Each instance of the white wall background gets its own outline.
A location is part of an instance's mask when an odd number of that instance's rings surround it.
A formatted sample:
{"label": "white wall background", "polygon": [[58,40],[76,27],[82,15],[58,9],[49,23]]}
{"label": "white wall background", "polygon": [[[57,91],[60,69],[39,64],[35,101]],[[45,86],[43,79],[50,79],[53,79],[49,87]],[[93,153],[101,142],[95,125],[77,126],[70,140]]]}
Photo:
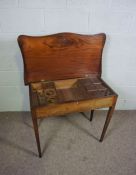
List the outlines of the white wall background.
{"label": "white wall background", "polygon": [[119,95],[119,101],[118,99],[117,109],[136,109],[136,0],[0,0],[0,111],[16,111],[29,110],[28,90],[23,83],[23,67],[21,55],[16,40],[18,35],[22,34],[35,35],[44,35],[59,32],[72,32],[92,34],[101,32],[105,32],[107,35],[107,40],[104,51],[103,58],[103,77],[116,91]]}

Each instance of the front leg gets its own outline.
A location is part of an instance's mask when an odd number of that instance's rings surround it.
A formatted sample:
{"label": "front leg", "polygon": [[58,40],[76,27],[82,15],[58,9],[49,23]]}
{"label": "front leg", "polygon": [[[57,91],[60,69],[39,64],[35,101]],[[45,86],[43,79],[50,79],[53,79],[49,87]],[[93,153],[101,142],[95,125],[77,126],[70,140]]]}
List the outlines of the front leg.
{"label": "front leg", "polygon": [[102,142],[104,137],[109,124],[112,117],[112,115],[114,111],[116,103],[115,101],[115,104],[113,106],[109,107],[108,113],[106,119],[102,133],[99,141]]}

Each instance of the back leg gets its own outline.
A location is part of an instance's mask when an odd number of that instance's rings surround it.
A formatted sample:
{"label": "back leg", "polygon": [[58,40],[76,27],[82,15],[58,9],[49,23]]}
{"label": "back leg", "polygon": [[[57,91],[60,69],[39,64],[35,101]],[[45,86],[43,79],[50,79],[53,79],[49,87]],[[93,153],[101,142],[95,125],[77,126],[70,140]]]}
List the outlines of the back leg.
{"label": "back leg", "polygon": [[90,119],[90,121],[92,121],[94,112],[94,110],[91,110]]}

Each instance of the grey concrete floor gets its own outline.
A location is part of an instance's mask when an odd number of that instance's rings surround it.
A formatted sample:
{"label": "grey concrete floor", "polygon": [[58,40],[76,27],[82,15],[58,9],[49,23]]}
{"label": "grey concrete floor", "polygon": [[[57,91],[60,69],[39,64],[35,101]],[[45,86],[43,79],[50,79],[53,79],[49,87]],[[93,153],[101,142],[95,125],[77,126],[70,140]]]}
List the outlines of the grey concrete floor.
{"label": "grey concrete floor", "polygon": [[0,112],[0,175],[136,175],[136,111],[115,111],[106,135],[104,140],[102,143],[98,142],[106,116],[106,111],[96,111],[92,122],[88,121],[89,116],[89,112],[86,112],[84,117],[81,113],[72,114],[62,117],[52,117],[39,121],[39,129],[43,156],[40,160],[37,155],[37,149],[33,130],[32,126],[31,117],[29,112]]}

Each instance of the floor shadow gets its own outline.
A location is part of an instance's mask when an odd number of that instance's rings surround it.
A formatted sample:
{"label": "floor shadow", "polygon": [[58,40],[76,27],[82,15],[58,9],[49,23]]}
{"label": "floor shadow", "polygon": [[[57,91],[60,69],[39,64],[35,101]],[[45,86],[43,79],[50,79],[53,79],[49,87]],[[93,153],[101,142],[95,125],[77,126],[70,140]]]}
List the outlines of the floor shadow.
{"label": "floor shadow", "polygon": [[[28,127],[33,129],[33,125],[31,115],[30,113],[29,122],[27,117],[22,116],[22,120],[24,124]],[[42,119],[38,119],[38,127],[40,127],[44,119],[45,118],[40,118]]]}
{"label": "floor shadow", "polygon": [[21,145],[18,145],[4,138],[0,137],[1,144],[4,144],[9,146],[15,149],[18,149],[22,151],[27,153],[28,154],[35,156],[37,156],[37,154],[33,152],[32,151],[20,146]]}
{"label": "floor shadow", "polygon": [[127,122],[129,121],[129,117],[126,117],[122,116],[117,119],[113,117],[115,116],[114,115],[118,115],[116,117],[119,115],[120,115],[118,110],[116,113],[116,110],[112,117],[111,121],[110,121],[111,123],[113,119],[115,120],[114,121],[111,128],[108,130],[107,128],[107,131],[105,135],[105,139],[106,138],[112,134],[113,132],[117,130],[123,125]]}
{"label": "floor shadow", "polygon": [[[61,128],[62,124],[61,126],[61,122],[56,125],[55,123],[55,127],[54,127],[49,131],[50,135],[49,133],[48,138],[46,138],[43,149],[42,154],[44,154],[51,143],[52,141],[56,136],[58,132]],[[60,122],[62,117],[67,117],[65,116],[61,116],[59,117],[58,115],[58,119],[60,119]]]}
{"label": "floor shadow", "polygon": [[90,121],[86,114],[84,112],[80,112],[80,115],[81,113],[84,117]]}
{"label": "floor shadow", "polygon": [[[122,117],[124,116],[118,117],[118,116],[122,115],[122,111],[114,111],[112,118],[107,129],[106,133],[104,137],[104,139],[105,139],[111,135],[112,135],[112,133],[116,130],[117,130],[123,125],[127,122],[128,122],[129,118],[130,117]],[[104,119],[101,126],[102,130],[100,131],[102,132],[107,115],[108,111],[109,110],[103,111],[101,112],[104,112]],[[80,127],[82,126],[76,126],[80,129],[82,129],[84,132],[88,132],[83,128]],[[89,120],[87,116],[86,117],[85,113],[81,112],[81,113],[85,118]],[[97,140],[99,140],[99,139],[92,135],[91,136]],[[109,128],[109,126],[112,124],[111,128]],[[112,120],[114,119],[114,123]],[[71,124],[73,122],[72,120]],[[89,133],[88,133],[89,135],[91,134]],[[113,122],[113,124],[111,123]],[[75,125],[77,125],[76,123]]]}
{"label": "floor shadow", "polygon": [[[66,120],[71,124],[76,127],[80,130],[82,130],[82,131],[90,136],[96,140],[99,141],[99,140],[96,136],[92,135],[89,131],[88,133],[88,130],[87,130],[80,125],[78,124],[74,121],[71,121],[68,117]],[[88,118],[87,117],[87,119],[88,119]]]}
{"label": "floor shadow", "polygon": [[[49,133],[53,133],[51,134],[49,134],[47,139],[46,137],[46,140],[44,144],[43,144],[44,146],[42,150],[42,154],[44,154],[46,150],[49,146],[51,142],[53,139],[54,138],[55,138],[57,133],[61,127],[60,127],[59,123],[58,125],[54,125],[56,126],[52,128],[54,129],[51,129]],[[32,129],[33,129],[33,125],[31,117],[31,112],[28,120],[28,116],[26,117],[22,116],[23,123],[28,127]],[[45,123],[42,122],[47,119],[43,118],[42,119],[38,119],[38,126],[40,130],[40,128],[40,126]],[[14,147],[19,147],[17,148],[23,149],[23,148],[22,148],[17,145],[13,144]],[[58,118],[66,117],[65,116],[61,116],[59,117],[58,115]],[[6,142],[10,144],[10,142],[8,141]],[[25,151],[28,151],[26,150],[24,148],[24,152]],[[40,132],[39,130],[39,135],[40,133]],[[30,152],[29,149],[28,152]]]}
{"label": "floor shadow", "polygon": [[[26,117],[22,116],[22,120],[25,125],[30,128],[33,128],[31,120],[28,122],[28,119]],[[31,121],[31,125],[30,123]],[[30,115],[31,115],[31,114],[30,113]],[[29,116],[29,118],[30,118],[30,117]]]}

